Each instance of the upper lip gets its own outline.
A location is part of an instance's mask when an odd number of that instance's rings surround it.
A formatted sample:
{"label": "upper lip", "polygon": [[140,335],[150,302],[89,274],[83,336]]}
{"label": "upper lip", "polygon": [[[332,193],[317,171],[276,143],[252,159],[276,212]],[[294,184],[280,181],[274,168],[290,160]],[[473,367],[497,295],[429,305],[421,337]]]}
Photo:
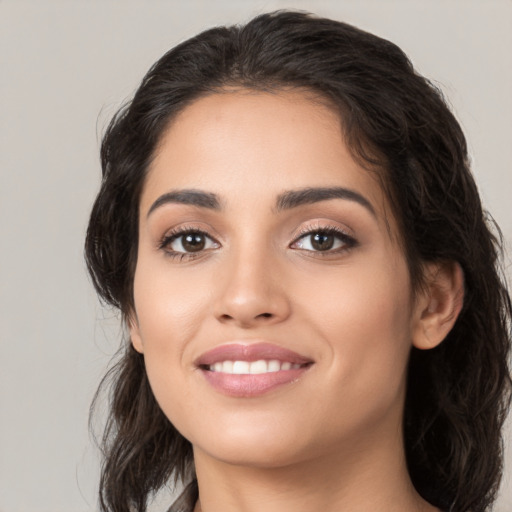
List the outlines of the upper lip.
{"label": "upper lip", "polygon": [[277,360],[294,364],[305,364],[314,362],[309,358],[304,356],[293,351],[270,343],[262,342],[247,344],[234,342],[218,346],[200,355],[195,361],[195,365],[199,367],[212,365],[218,362],[227,361],[245,361],[250,362],[260,360]]}

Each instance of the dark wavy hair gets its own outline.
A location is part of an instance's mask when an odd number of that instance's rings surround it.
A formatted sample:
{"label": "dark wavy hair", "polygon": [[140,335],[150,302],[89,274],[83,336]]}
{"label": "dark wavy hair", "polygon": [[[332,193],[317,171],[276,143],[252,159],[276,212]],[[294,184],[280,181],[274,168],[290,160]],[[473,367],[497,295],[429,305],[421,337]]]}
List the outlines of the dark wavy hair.
{"label": "dark wavy hair", "polygon": [[[231,86],[271,92],[289,88],[316,92],[338,111],[352,155],[377,172],[398,221],[414,289],[421,285],[423,262],[454,261],[461,265],[466,280],[463,310],[448,336],[437,348],[426,351],[411,349],[403,429],[409,473],[418,492],[433,505],[452,512],[482,512],[489,509],[496,497],[502,471],[502,427],[510,402],[511,379],[509,366],[511,303],[500,268],[501,234],[483,208],[469,167],[466,142],[460,127],[437,88],[414,70],[410,61],[397,45],[349,25],[297,12],[280,11],[259,16],[242,26],[212,28],[186,41],[166,53],[147,73],[133,99],[114,116],[104,136],[101,149],[103,180],[91,214],[85,247],[86,262],[97,292],[106,303],[120,309],[125,319],[133,309],[133,279],[137,259],[139,200],[148,167],[163,132],[174,117],[196,99]],[[102,441],[104,459],[100,487],[100,502],[103,512],[145,511],[151,495],[173,479],[191,484],[187,499],[191,504],[197,496],[191,445],[163,415],[150,389],[143,358],[127,341],[121,348],[119,360],[103,381],[110,391],[110,411]]]}

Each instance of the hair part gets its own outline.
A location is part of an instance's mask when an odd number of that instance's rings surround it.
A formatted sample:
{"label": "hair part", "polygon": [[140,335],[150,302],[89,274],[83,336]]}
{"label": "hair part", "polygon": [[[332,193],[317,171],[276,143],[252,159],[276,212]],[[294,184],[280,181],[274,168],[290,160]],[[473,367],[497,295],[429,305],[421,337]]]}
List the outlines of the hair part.
{"label": "hair part", "polygon": [[[509,368],[511,301],[499,269],[501,242],[499,231],[482,208],[475,182],[470,172],[465,137],[438,89],[415,71],[406,56],[395,44],[346,24],[301,13],[281,11],[256,17],[244,26],[220,27],[205,31],[170,50],[149,70],[132,100],[114,116],[104,136],[101,151],[103,181],[91,214],[85,248],[87,266],[98,294],[107,303],[120,309],[126,320],[134,310],[133,280],[137,258],[139,202],[145,178],[163,133],[175,117],[197,98],[233,87],[272,92],[292,88],[310,91],[338,110],[347,143],[356,158],[377,173],[397,221],[414,288],[422,285],[424,262],[455,261],[462,267],[465,279],[464,307],[452,331],[437,348],[427,351],[412,350],[409,363],[404,425],[405,446],[410,476],[418,492],[433,505],[451,512],[484,512],[495,499],[502,471],[502,426],[509,406],[511,381]],[[178,433],[159,408],[150,390],[142,356],[128,343],[121,348],[121,359],[102,383],[111,387],[111,410],[103,440],[105,458],[100,489],[102,511],[145,511],[148,497],[170,479],[194,481],[191,444]],[[192,486],[190,501],[198,490]]]}

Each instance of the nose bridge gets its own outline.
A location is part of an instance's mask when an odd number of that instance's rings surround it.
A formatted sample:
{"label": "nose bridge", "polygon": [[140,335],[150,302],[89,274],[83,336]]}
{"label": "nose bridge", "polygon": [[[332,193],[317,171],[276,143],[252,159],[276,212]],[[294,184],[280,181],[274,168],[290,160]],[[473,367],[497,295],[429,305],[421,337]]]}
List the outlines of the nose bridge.
{"label": "nose bridge", "polygon": [[216,313],[219,320],[232,322],[247,327],[255,324],[276,322],[281,321],[289,315],[289,304],[280,279],[280,272],[278,258],[267,243],[257,242],[251,237],[245,237],[245,240],[240,240],[231,248],[230,253],[225,262],[224,274]]}

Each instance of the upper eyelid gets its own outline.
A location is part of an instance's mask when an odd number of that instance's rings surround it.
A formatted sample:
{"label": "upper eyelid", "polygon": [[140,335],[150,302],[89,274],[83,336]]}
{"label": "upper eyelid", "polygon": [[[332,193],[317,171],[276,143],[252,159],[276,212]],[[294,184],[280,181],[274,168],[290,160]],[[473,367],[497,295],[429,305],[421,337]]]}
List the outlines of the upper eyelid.
{"label": "upper eyelid", "polygon": [[309,230],[300,234],[296,237],[294,239],[291,243],[291,245],[302,239],[312,235],[316,233],[327,233],[336,236],[341,239],[347,239],[352,241],[357,242],[356,238],[352,235],[341,229],[337,228],[324,228],[322,229],[317,229]]}
{"label": "upper eyelid", "polygon": [[299,239],[301,236],[305,236],[312,233],[326,231],[333,231],[355,239],[356,237],[353,229],[345,225],[340,227],[339,223],[324,219],[326,220],[315,220],[310,223],[303,223],[289,235],[295,240]]}
{"label": "upper eyelid", "polygon": [[217,241],[220,237],[210,226],[206,227],[202,225],[198,225],[193,222],[189,224],[186,223],[166,229],[160,237],[160,239],[167,239],[174,236],[177,237],[189,233],[200,233],[205,235]]}
{"label": "upper eyelid", "polygon": [[330,234],[337,235],[349,238],[355,238],[344,230],[337,228],[327,227],[325,228],[308,230],[300,234],[295,240],[298,240],[316,233],[326,233]]}
{"label": "upper eyelid", "polygon": [[[295,235],[292,241],[289,245],[290,249],[302,250],[327,257],[327,256],[347,251],[360,245],[359,241],[353,233],[353,230],[329,223],[330,224],[319,224],[302,226],[299,233]],[[292,247],[299,242],[316,233],[322,233],[320,232],[329,233],[336,237],[343,243],[344,247],[336,250],[317,251],[313,251],[299,247]]]}

